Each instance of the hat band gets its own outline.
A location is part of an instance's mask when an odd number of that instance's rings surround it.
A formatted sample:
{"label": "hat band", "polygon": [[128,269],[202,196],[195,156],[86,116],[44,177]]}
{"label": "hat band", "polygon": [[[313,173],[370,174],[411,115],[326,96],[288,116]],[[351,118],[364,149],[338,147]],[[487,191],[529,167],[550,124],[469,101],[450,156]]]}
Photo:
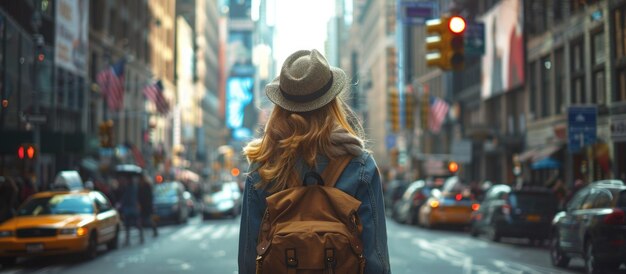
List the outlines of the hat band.
{"label": "hat band", "polygon": [[303,95],[295,95],[287,93],[279,86],[279,89],[284,98],[290,101],[296,102],[299,103],[304,103],[312,101],[317,99],[321,97],[329,91],[332,86],[333,82],[333,75],[331,72],[331,76],[327,83],[324,86],[317,90],[312,93]]}

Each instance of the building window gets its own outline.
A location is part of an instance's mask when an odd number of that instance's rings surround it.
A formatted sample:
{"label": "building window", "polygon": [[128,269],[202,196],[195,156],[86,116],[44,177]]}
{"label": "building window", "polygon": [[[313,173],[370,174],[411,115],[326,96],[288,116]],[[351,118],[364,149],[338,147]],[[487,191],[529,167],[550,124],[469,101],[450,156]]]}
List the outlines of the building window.
{"label": "building window", "polygon": [[555,75],[555,82],[554,103],[553,107],[556,114],[562,114],[564,109],[564,102],[563,97],[565,85],[565,78],[566,80],[565,74],[564,53],[564,49],[560,48],[555,51],[555,61],[554,65]]}
{"label": "building window", "polygon": [[617,87],[616,91],[615,101],[626,101],[626,68],[621,68],[623,69],[618,70],[616,74],[617,82]]}
{"label": "building window", "polygon": [[573,104],[578,104],[585,103],[584,80],[585,75],[584,70],[584,58],[583,41],[584,40],[580,39],[573,42],[571,46],[571,63],[572,87],[570,97],[570,102]]}
{"label": "building window", "polygon": [[90,24],[92,29],[97,31],[101,31],[102,30],[103,20],[102,13],[101,13],[103,1],[99,0],[93,0],[89,2],[90,6],[90,15],[89,13],[91,23]]}
{"label": "building window", "polygon": [[548,28],[548,23],[547,16],[549,12],[548,1],[542,0],[529,0],[523,2],[526,3],[526,9],[528,12],[525,17],[533,20],[526,20],[527,24],[526,28],[531,35],[535,35],[544,33]]}
{"label": "building window", "polygon": [[618,58],[622,58],[626,57],[626,32],[625,34],[626,28],[626,6],[622,6],[624,7],[619,8],[614,11],[614,16],[615,44],[614,42],[615,47],[616,57]]}
{"label": "building window", "polygon": [[626,101],[626,17],[626,4],[615,10],[613,18],[614,20],[615,40],[614,47],[615,45],[616,63],[616,82],[613,101]]}
{"label": "building window", "polygon": [[536,100],[537,96],[537,87],[536,80],[537,82],[536,71],[537,62],[532,62],[529,66],[529,81],[530,87],[529,85],[530,90],[529,107],[530,114],[531,116],[531,120],[534,120],[537,116]]}
{"label": "building window", "polygon": [[550,115],[549,109],[551,93],[550,90],[551,79],[551,75],[552,63],[549,56],[546,56],[541,59],[541,93],[540,100],[541,112],[540,117],[544,118]]}
{"label": "building window", "polygon": [[596,103],[601,105],[606,103],[605,100],[605,96],[606,92],[605,87],[605,76],[604,69],[606,57],[605,50],[604,32],[600,31],[600,32],[593,34],[592,38],[593,44],[592,58],[593,62],[593,75],[592,79],[593,83],[593,88],[591,92],[591,103]]}

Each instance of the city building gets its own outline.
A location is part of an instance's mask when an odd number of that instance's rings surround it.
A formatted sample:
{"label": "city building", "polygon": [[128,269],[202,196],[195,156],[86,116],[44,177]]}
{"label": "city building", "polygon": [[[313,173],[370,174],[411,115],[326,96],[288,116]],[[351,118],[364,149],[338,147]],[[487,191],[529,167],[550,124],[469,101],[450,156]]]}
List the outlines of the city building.
{"label": "city building", "polygon": [[396,132],[391,131],[391,118],[389,114],[388,99],[390,93],[397,92],[397,75],[397,53],[395,36],[396,30],[395,1],[380,1],[366,0],[366,1],[353,1],[353,19],[350,32],[350,52],[342,53],[342,56],[350,56],[349,67],[344,67],[351,76],[356,88],[352,90],[352,95],[362,99],[368,107],[356,108],[361,117],[362,115],[365,132],[369,139],[369,144],[379,164],[385,168],[394,165],[390,153],[395,147],[386,145],[387,138],[396,138]]}

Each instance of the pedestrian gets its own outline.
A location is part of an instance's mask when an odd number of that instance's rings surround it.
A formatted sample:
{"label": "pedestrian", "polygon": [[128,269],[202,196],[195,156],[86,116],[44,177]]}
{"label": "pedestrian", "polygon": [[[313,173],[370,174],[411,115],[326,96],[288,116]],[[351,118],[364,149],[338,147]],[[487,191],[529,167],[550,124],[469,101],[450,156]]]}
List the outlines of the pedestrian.
{"label": "pedestrian", "polygon": [[[386,274],[390,272],[387,238],[381,178],[377,165],[370,152],[364,149],[363,130],[358,121],[347,121],[356,117],[339,94],[350,89],[349,79],[341,69],[329,66],[325,58],[316,50],[302,50],[294,53],[286,59],[278,77],[265,87],[266,95],[275,105],[267,123],[262,138],[251,141],[243,150],[250,164],[244,190],[238,256],[239,273],[295,273],[297,269],[306,269],[310,273],[367,273]],[[335,241],[337,235],[329,232],[339,229],[347,223],[348,243],[345,237]],[[287,236],[278,236],[281,231]]]}
{"label": "pedestrian", "polygon": [[16,185],[12,179],[8,177],[0,176],[0,224],[7,220],[13,217],[15,213],[16,206],[18,198],[18,189]]}
{"label": "pedestrian", "polygon": [[125,227],[125,246],[130,245],[130,230],[133,225],[139,230],[140,238],[140,243],[144,242],[143,230],[140,215],[139,192],[139,185],[140,179],[139,175],[132,174],[120,174],[118,178],[120,190],[119,193],[118,208],[121,213]]}
{"label": "pedestrian", "polygon": [[141,212],[141,219],[142,223],[149,224],[152,229],[153,233],[153,237],[158,237],[158,231],[155,222],[153,218],[153,191],[152,184],[149,177],[144,175],[140,183],[139,192],[139,201]]}
{"label": "pedestrian", "polygon": [[551,186],[551,190],[555,195],[557,199],[559,208],[564,208],[565,203],[568,196],[568,190],[567,190],[563,181],[560,177],[557,177],[554,181],[554,182]]}

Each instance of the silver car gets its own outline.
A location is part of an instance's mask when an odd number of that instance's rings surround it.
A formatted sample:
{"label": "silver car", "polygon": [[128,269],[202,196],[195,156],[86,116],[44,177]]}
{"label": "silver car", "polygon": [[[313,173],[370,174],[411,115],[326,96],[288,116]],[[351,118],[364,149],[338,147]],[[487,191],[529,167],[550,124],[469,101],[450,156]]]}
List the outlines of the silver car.
{"label": "silver car", "polygon": [[235,182],[223,182],[215,185],[210,188],[210,191],[206,192],[203,197],[203,219],[208,219],[211,217],[216,217],[227,216],[234,217],[238,216],[241,211],[241,191],[238,184]]}

